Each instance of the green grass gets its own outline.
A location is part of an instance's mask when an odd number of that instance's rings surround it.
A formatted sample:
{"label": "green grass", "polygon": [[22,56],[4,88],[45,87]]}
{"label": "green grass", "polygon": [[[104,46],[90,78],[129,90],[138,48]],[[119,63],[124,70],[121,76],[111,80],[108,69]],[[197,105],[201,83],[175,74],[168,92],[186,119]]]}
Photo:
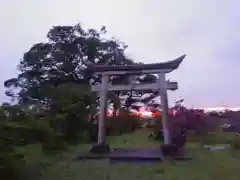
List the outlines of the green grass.
{"label": "green grass", "polygon": [[[24,153],[28,166],[33,169],[32,175],[34,179],[49,180],[158,180],[216,180],[238,180],[238,177],[240,169],[239,162],[240,156],[240,152],[234,151],[230,149],[229,150],[213,151],[204,150],[199,143],[189,143],[186,148],[189,152],[193,154],[193,160],[183,162],[171,161],[170,160],[162,162],[149,164],[150,163],[142,164],[130,164],[124,163],[111,165],[107,160],[83,161],[75,160],[79,152],[85,151],[92,146],[90,145],[81,145],[69,147],[68,151],[61,153],[44,155],[41,151],[41,146],[37,145],[30,145],[20,149],[17,151]],[[112,147],[147,147],[156,146],[156,142],[151,141],[147,138],[148,132],[143,130],[130,134],[128,134],[117,137],[109,137],[108,140]],[[39,171],[35,171],[37,167]]]}

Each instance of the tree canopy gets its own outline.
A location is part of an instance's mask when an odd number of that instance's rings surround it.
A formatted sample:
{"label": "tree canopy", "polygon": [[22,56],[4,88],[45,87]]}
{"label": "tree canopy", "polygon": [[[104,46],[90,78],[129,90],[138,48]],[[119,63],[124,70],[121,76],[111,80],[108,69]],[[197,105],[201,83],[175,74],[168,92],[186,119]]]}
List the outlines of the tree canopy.
{"label": "tree canopy", "polygon": [[51,106],[52,100],[49,93],[50,89],[54,88],[62,84],[71,82],[76,84],[89,86],[100,81],[100,78],[92,72],[87,71],[86,69],[89,64],[130,64],[134,62],[126,58],[124,51],[126,47],[123,43],[114,39],[107,39],[103,37],[106,32],[105,26],[99,31],[93,29],[85,30],[78,24],[74,26],[54,26],[47,34],[48,41],[35,44],[23,56],[18,67],[19,73],[18,77],[16,77],[6,80],[4,84],[8,89],[6,92],[7,96],[13,97],[18,100],[19,103],[28,104],[34,104],[39,103]]}

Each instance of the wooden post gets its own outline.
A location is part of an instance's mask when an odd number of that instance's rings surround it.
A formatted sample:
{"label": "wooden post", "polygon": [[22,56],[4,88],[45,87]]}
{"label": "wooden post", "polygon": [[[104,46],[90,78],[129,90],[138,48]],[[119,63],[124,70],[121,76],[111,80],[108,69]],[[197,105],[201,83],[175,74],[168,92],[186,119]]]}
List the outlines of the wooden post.
{"label": "wooden post", "polygon": [[163,73],[159,73],[158,75],[159,79],[158,80],[159,84],[159,88],[160,96],[162,107],[161,115],[162,119],[163,132],[164,138],[164,144],[171,144],[171,140],[170,135],[168,124],[168,103],[167,90],[165,78],[165,74]]}
{"label": "wooden post", "polygon": [[108,75],[103,75],[102,78],[101,88],[100,95],[100,111],[98,123],[98,143],[99,145],[105,143],[105,133],[106,135],[105,128],[105,118],[106,108],[106,104],[108,88]]}

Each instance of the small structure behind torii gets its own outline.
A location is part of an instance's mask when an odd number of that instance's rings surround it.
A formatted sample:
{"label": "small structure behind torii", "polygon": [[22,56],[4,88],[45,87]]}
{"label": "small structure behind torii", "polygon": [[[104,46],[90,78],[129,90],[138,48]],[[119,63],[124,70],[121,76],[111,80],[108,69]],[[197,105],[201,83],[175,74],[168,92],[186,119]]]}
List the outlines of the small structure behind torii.
{"label": "small structure behind torii", "polygon": [[[160,97],[161,99],[162,109],[161,113],[162,117],[162,121],[164,138],[164,144],[171,144],[171,140],[168,128],[168,101],[167,90],[175,90],[179,88],[177,82],[172,82],[166,81],[166,73],[169,73],[174,70],[177,69],[185,57],[184,55],[174,60],[162,63],[147,64],[125,65],[114,65],[116,66],[108,65],[93,65],[89,68],[98,75],[102,75],[102,79],[101,84],[95,85],[92,86],[92,91],[99,93],[100,99],[100,113],[98,121],[98,145],[105,144],[105,115],[107,95],[108,91],[136,91],[155,90],[159,90]],[[158,78],[155,83],[147,84],[140,84],[132,83],[129,85],[113,85],[109,84],[109,76],[123,75],[127,75],[131,76],[136,75],[141,75],[143,74],[158,74]]]}

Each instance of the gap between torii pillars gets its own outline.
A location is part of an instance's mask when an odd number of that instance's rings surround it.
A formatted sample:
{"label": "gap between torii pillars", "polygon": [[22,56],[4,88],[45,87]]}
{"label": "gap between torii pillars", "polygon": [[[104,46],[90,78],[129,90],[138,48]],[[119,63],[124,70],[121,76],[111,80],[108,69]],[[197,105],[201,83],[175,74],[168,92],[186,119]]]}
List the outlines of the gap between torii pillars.
{"label": "gap between torii pillars", "polygon": [[[162,108],[161,114],[163,130],[164,140],[164,144],[171,144],[171,138],[169,130],[168,121],[169,121],[168,114],[168,99],[166,83],[166,77],[165,73],[159,73],[158,75],[158,79],[159,91]],[[102,75],[102,77],[101,90],[99,94],[100,96],[100,112],[98,122],[98,144],[104,144],[105,142],[106,130],[105,125],[106,109],[106,105],[108,89],[108,84],[109,76],[107,75]]]}

